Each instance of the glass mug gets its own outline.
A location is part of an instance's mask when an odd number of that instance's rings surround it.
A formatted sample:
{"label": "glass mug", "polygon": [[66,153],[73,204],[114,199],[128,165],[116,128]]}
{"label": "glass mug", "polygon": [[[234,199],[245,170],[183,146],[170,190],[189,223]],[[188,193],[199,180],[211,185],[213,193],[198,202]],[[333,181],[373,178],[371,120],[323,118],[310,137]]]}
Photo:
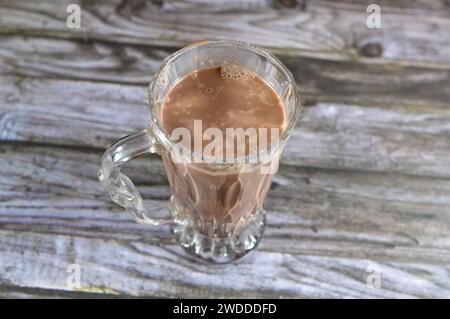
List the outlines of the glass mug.
{"label": "glass mug", "polygon": [[[149,86],[150,122],[148,129],[129,135],[117,141],[108,148],[103,156],[99,179],[109,193],[113,201],[130,212],[138,223],[146,225],[157,225],[170,224],[178,242],[189,253],[206,260],[218,263],[230,262],[237,259],[256,247],[261,238],[265,223],[265,215],[262,205],[278,166],[280,155],[299,117],[300,105],[292,75],[279,60],[267,52],[243,42],[231,40],[218,40],[195,43],[184,48],[167,57]],[[285,109],[286,117],[286,127],[279,138],[277,143],[273,143],[269,156],[258,158],[258,161],[238,163],[198,163],[174,161],[170,154],[177,142],[164,130],[160,119],[161,109],[167,92],[183,77],[199,69],[223,65],[225,63],[232,63],[246,68],[254,72],[271,86],[279,96]],[[161,154],[167,174],[172,195],[168,206],[171,217],[161,218],[152,217],[151,210],[144,206],[144,201],[129,178],[120,172],[121,167],[131,160],[150,153]]]}

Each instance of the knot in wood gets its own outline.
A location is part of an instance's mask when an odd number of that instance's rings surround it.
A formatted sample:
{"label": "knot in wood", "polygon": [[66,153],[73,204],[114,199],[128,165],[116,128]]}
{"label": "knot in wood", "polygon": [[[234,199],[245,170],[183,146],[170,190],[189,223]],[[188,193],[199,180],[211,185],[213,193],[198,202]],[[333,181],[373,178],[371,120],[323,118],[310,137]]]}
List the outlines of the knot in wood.
{"label": "knot in wood", "polygon": [[369,42],[359,48],[358,52],[361,56],[370,57],[379,57],[381,56],[383,52],[383,48],[381,44],[376,42]]}

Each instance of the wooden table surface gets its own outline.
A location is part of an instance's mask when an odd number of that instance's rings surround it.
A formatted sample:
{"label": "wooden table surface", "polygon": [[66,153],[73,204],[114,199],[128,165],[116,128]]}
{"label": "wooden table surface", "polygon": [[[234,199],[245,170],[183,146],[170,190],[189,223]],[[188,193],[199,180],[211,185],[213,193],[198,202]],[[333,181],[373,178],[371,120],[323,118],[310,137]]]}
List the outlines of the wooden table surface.
{"label": "wooden table surface", "polygon": [[[0,0],[0,297],[93,297],[138,296],[161,297],[269,297],[273,298],[310,297],[355,298],[450,297],[450,2],[438,0],[380,0],[382,29],[368,29],[366,23],[368,1],[312,1],[221,0],[208,5],[208,1],[126,0],[79,1],[74,0]],[[295,76],[304,106],[302,116],[287,146],[281,165],[265,204],[269,222],[260,247],[238,262],[224,266],[192,262],[174,242],[168,227],[147,227],[136,224],[129,215],[113,203],[96,178],[104,147],[124,135],[147,127],[146,86],[163,58],[194,39],[238,38],[265,47],[277,54]],[[160,157],[138,159],[127,170],[148,204],[163,210],[170,193]],[[81,29],[66,28],[66,7],[71,3],[81,3]],[[71,289],[67,284],[69,264],[81,265],[81,287]],[[377,275],[379,287],[368,284]]]}

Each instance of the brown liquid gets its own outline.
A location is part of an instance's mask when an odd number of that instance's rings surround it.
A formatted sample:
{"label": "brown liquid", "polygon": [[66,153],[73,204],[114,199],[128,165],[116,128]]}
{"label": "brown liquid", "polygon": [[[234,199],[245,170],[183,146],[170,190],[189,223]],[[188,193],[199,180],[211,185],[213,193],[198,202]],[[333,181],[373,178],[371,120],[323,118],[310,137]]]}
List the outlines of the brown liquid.
{"label": "brown liquid", "polygon": [[[194,120],[202,120],[203,133],[209,127],[219,128],[225,135],[225,128],[267,128],[270,134],[270,128],[279,128],[281,134],[285,127],[285,113],[283,105],[278,95],[264,80],[248,70],[231,65],[202,69],[185,77],[169,90],[165,98],[161,113],[161,120],[164,128],[170,135],[174,129],[182,127],[189,129],[193,137]],[[261,206],[270,186],[273,174],[263,174],[259,172],[237,171],[225,174],[216,172],[205,164],[175,164],[168,153],[163,153],[163,158],[168,174],[169,181],[175,203],[184,210],[183,214],[193,217],[200,231],[209,235],[221,224],[222,232],[225,237],[235,228],[246,224],[249,215]],[[278,164],[278,156],[269,164]],[[269,133],[268,140],[269,144],[272,138]],[[259,164],[247,164],[255,166]]]}

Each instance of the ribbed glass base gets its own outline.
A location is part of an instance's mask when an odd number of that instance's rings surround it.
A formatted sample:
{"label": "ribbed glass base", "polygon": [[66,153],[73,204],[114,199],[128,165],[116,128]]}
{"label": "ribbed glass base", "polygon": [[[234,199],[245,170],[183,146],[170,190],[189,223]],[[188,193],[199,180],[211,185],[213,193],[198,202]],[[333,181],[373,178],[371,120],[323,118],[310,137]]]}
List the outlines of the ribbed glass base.
{"label": "ribbed glass base", "polygon": [[193,223],[188,221],[172,226],[172,230],[181,246],[190,254],[205,260],[215,263],[227,263],[235,260],[246,254],[257,246],[262,236],[265,225],[265,212],[261,209],[251,214],[251,219],[246,227],[227,237],[206,236],[198,231],[197,227],[193,226]]}

